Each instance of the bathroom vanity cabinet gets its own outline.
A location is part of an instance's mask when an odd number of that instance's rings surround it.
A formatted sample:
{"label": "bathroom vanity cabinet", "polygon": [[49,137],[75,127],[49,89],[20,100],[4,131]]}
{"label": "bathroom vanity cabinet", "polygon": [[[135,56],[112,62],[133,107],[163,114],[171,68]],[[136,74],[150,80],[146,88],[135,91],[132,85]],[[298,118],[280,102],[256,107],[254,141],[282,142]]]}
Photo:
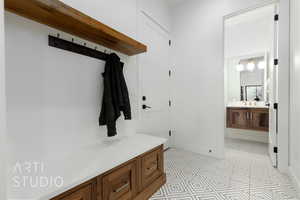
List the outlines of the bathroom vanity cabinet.
{"label": "bathroom vanity cabinet", "polygon": [[227,128],[243,129],[248,130],[264,131],[267,132],[269,131],[269,109],[267,108],[253,108],[233,107],[227,107]]}
{"label": "bathroom vanity cabinet", "polygon": [[166,181],[166,176],[164,172],[163,153],[163,145],[161,145],[123,164],[102,174],[97,177],[66,192],[52,199],[53,200],[148,200]]}

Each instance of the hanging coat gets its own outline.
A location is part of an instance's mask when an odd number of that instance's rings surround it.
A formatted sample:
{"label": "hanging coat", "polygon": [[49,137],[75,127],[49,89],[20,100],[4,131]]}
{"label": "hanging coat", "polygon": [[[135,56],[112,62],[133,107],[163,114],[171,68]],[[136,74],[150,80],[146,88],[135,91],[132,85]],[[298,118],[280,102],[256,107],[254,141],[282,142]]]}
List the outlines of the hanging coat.
{"label": "hanging coat", "polygon": [[106,59],[105,72],[103,73],[104,83],[104,90],[102,103],[102,107],[99,119],[99,125],[102,126],[106,125],[107,127],[109,137],[115,136],[117,134],[116,127],[116,121],[121,115],[122,110],[126,121],[131,119],[131,110],[129,97],[128,90],[123,73],[123,69],[124,63],[121,62],[119,57],[113,53],[109,55],[107,61]]}

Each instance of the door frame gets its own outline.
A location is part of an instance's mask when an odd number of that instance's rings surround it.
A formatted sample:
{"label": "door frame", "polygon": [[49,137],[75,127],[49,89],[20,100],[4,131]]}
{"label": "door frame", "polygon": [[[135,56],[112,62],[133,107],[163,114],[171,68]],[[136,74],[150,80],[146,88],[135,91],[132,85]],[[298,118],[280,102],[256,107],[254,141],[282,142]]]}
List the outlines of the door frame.
{"label": "door frame", "polygon": [[[294,89],[294,85],[295,77],[294,73],[296,65],[296,57],[295,59],[296,54],[295,50],[296,32],[296,23],[300,22],[297,17],[296,19],[295,13],[298,12],[296,7],[295,5],[297,0],[291,0],[291,6],[290,4],[291,10],[291,19],[290,44],[290,63],[291,67],[290,74],[290,93],[291,97],[290,99],[291,111],[294,107],[295,102],[294,97],[295,96]],[[291,119],[289,125],[291,128],[290,134],[289,141],[290,145],[289,148],[290,157],[289,164],[289,176],[291,177],[292,181],[294,184],[298,193],[300,194],[300,181],[295,173],[295,168],[291,162],[292,150],[292,142],[291,144],[292,138],[292,131],[294,131],[292,127],[295,122],[294,123]],[[293,112],[290,113],[290,118],[292,119]]]}
{"label": "door frame", "polygon": [[4,1],[0,0],[0,179],[5,181],[1,181],[0,186],[0,199],[6,199],[6,173],[5,175],[6,169],[5,170],[6,162],[6,153],[7,149],[6,144],[6,130],[7,132],[6,125],[6,100],[5,79],[5,45],[4,47],[5,40],[4,25],[5,27],[4,20]]}
{"label": "door frame", "polygon": [[[278,83],[278,100],[279,104],[278,113],[279,113],[278,118],[278,169],[284,173],[288,173],[289,159],[289,115],[290,99],[289,94],[290,88],[289,84],[290,76],[290,0],[268,0],[251,7],[245,8],[229,14],[223,17],[223,66],[227,65],[226,64],[225,51],[225,21],[230,18],[259,8],[274,4],[278,4],[279,8],[279,36],[278,40],[279,56]],[[222,136],[219,140],[219,144],[223,150],[223,156],[225,153],[224,140],[226,127],[224,127],[224,131]],[[224,95],[224,122],[226,125],[226,113],[225,92]],[[225,70],[224,75],[225,77]]]}

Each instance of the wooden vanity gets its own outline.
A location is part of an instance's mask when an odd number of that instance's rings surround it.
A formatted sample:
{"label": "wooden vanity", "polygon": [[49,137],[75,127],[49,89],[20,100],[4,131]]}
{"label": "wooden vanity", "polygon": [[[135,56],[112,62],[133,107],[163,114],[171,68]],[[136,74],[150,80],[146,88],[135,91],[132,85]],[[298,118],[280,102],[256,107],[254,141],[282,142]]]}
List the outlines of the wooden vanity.
{"label": "wooden vanity", "polygon": [[231,107],[227,107],[227,128],[243,129],[248,130],[252,130],[268,132],[269,130],[269,109],[267,108],[259,108]]}
{"label": "wooden vanity", "polygon": [[127,162],[96,177],[91,180],[76,187],[52,199],[53,200],[148,200],[166,181],[166,176],[164,172],[163,151],[163,144]]}

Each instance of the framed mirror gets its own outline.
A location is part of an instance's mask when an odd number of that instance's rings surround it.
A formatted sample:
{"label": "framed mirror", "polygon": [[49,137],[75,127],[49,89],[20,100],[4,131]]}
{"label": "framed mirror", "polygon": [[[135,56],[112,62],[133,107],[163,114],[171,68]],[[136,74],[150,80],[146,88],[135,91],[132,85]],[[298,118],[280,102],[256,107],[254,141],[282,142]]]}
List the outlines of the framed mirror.
{"label": "framed mirror", "polygon": [[263,102],[267,101],[267,90],[266,92],[267,84],[268,56],[267,52],[253,55],[237,57],[228,59],[227,68],[227,84],[226,88],[227,92],[227,102],[250,101],[254,101]]}
{"label": "framed mirror", "polygon": [[264,86],[262,85],[249,85],[245,86],[241,86],[241,96],[240,100],[243,101],[264,101]]}

